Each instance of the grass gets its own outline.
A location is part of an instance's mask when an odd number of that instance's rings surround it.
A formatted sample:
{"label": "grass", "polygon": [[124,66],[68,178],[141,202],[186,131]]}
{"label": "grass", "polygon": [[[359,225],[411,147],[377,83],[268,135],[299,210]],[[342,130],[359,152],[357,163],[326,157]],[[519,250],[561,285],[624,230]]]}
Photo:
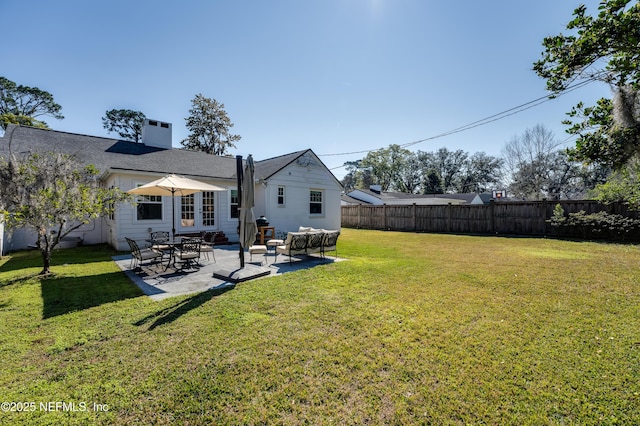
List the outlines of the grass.
{"label": "grass", "polygon": [[[22,252],[0,260],[0,383],[3,401],[36,402],[36,412],[0,412],[0,424],[552,424],[640,424],[640,250],[637,246],[571,241],[399,233],[344,229],[339,242],[339,255],[350,259],[284,275],[243,283],[232,291],[173,298],[158,302],[150,301],[117,270],[106,247],[55,252],[52,278],[42,280],[33,275],[41,269],[36,252]],[[44,412],[39,403],[53,401],[87,404]]]}

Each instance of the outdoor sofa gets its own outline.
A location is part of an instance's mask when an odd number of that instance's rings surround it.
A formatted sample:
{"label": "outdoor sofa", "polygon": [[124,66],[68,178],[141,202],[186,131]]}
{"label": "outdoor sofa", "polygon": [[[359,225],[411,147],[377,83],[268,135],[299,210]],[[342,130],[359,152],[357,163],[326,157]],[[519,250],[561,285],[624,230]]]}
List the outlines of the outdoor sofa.
{"label": "outdoor sofa", "polygon": [[292,262],[292,256],[299,255],[309,255],[317,253],[324,259],[326,252],[334,251],[337,257],[337,240],[341,231],[333,230],[316,229],[309,227],[300,227],[298,232],[288,232],[283,244],[276,247],[275,255],[282,254],[289,256],[289,262]]}

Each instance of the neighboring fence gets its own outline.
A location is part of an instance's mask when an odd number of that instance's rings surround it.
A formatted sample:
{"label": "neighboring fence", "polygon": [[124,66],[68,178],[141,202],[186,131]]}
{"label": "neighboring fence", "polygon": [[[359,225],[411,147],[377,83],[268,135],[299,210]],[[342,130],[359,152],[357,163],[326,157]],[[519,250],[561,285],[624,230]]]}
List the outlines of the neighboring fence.
{"label": "neighboring fence", "polygon": [[566,214],[584,210],[587,214],[604,211],[629,217],[638,218],[637,212],[629,212],[622,203],[606,205],[590,200],[561,200],[555,201],[492,202],[485,205],[384,205],[378,206],[362,205],[342,206],[342,227],[354,228],[443,233],[478,234],[505,234],[542,236],[554,233],[554,229],[547,221],[552,215],[556,205],[560,203]]}

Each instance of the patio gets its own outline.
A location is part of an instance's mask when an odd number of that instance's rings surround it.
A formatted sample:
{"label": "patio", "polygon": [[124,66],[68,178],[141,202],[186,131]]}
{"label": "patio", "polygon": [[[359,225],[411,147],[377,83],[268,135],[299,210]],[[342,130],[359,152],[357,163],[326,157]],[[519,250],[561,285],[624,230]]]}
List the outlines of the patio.
{"label": "patio", "polygon": [[[131,255],[127,254],[112,257],[120,268],[146,295],[155,300],[160,300],[170,297],[197,293],[212,290],[224,290],[234,288],[236,283],[229,280],[218,278],[214,275],[221,271],[236,271],[240,269],[239,250],[238,244],[214,247],[216,262],[211,255],[209,261],[204,256],[200,258],[201,268],[182,271],[170,267],[164,272],[164,265],[146,263],[137,271],[130,270]],[[278,275],[343,260],[329,256],[323,259],[316,255],[306,256],[302,255],[293,257],[290,264],[288,256],[282,255],[277,256],[277,263],[273,264],[274,258],[273,251],[263,255],[254,255],[251,260],[249,254],[245,252],[245,269],[265,273],[264,277]]]}

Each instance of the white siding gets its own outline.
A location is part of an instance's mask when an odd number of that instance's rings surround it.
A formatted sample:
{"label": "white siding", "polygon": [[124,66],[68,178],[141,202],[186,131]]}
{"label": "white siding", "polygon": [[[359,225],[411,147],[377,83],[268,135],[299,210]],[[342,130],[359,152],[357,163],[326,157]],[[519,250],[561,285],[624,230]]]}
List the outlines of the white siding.
{"label": "white siding", "polygon": [[[171,232],[172,226],[172,197],[162,197],[163,211],[162,219],[154,220],[138,220],[135,206],[131,203],[123,203],[118,207],[114,221],[106,220],[108,228],[105,233],[105,240],[118,249],[124,251],[129,250],[125,237],[131,238],[142,244],[149,238],[149,231],[164,231]],[[228,199],[227,192],[220,191],[215,193],[215,227],[203,227],[200,219],[202,194],[194,194],[196,209],[196,224],[192,227],[181,227],[181,200],[179,196],[175,196],[175,215],[176,233],[187,232],[198,232],[206,230],[223,231],[230,240],[237,240],[237,221],[230,221],[228,217]],[[140,184],[151,182],[161,176],[155,176],[126,174],[128,175],[119,175],[113,178],[114,185],[125,191],[131,189]],[[205,182],[224,187],[228,186],[226,182],[198,179]]]}
{"label": "white siding", "polygon": [[[276,227],[276,232],[283,232],[296,231],[299,226],[310,226],[315,228],[332,229],[340,229],[341,221],[340,199],[341,188],[331,173],[319,161],[308,166],[303,166],[293,163],[269,178],[266,187],[259,183],[256,189],[256,207],[255,212],[257,217],[264,214],[272,226]],[[321,215],[309,214],[309,194],[311,189],[323,191],[323,211]],[[285,206],[278,206],[277,202],[278,188],[281,185],[285,187]]]}

